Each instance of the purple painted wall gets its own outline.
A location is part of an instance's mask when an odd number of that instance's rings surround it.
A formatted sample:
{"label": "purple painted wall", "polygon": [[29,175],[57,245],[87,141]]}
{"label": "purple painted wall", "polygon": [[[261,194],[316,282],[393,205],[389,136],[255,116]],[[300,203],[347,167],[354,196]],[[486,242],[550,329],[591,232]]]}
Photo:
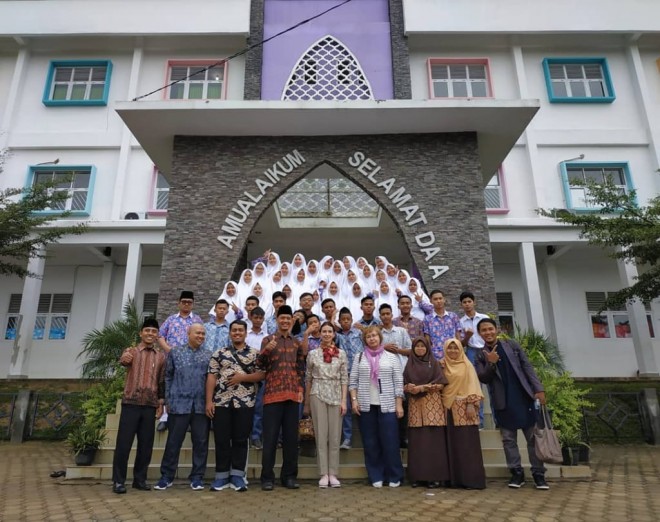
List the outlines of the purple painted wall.
{"label": "purple painted wall", "polygon": [[[315,42],[324,36],[330,35],[341,41],[356,56],[370,84],[375,99],[393,99],[392,65],[388,0],[356,0],[265,44],[263,51],[262,90],[262,100],[280,100],[286,83],[293,68],[305,51]],[[264,39],[304,20],[342,2],[341,0],[265,0],[264,23]]]}

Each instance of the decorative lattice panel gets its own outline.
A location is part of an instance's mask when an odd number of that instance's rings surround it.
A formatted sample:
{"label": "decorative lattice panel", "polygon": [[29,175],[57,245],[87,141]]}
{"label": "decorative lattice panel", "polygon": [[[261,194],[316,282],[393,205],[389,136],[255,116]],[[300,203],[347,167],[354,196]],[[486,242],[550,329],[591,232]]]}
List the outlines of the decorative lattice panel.
{"label": "decorative lattice panel", "polygon": [[288,81],[282,97],[283,100],[362,100],[373,99],[371,88],[357,59],[341,42],[331,36],[326,36],[311,46],[303,55],[294,68]]}
{"label": "decorative lattice panel", "polygon": [[281,217],[377,217],[379,208],[378,203],[359,187],[347,179],[320,179],[303,179],[297,183],[278,199],[277,204]]}

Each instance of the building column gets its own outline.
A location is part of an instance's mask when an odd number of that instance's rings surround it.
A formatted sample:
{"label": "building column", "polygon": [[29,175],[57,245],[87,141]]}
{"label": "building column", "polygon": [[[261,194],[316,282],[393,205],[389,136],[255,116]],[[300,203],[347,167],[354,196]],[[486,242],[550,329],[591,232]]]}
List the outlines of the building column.
{"label": "building column", "polygon": [[534,244],[531,242],[522,242],[519,247],[519,260],[525,293],[525,303],[528,322],[528,327],[533,329],[541,333],[546,334],[546,329],[538,274],[534,250]]}
{"label": "building column", "polygon": [[557,267],[554,262],[546,262],[545,266],[550,297],[550,309],[552,312],[553,323],[548,333],[560,349],[568,346],[566,335],[566,330],[562,327],[564,321],[559,279]]}
{"label": "building column", "polygon": [[16,60],[9,90],[5,97],[6,103],[5,103],[3,119],[0,123],[0,150],[6,148],[9,137],[9,131],[13,117],[16,111],[16,107],[18,103],[18,99],[22,92],[21,87],[24,83],[24,79],[30,56],[29,50],[24,46],[19,49]]}
{"label": "building column", "polygon": [[122,298],[122,316],[123,314],[123,308],[131,297],[137,302],[137,294],[141,269],[142,255],[142,245],[139,243],[129,243]]}
{"label": "building column", "polygon": [[98,331],[105,326],[107,319],[108,307],[110,299],[111,287],[114,264],[110,261],[105,261],[103,265],[98,295],[99,295],[95,323],[95,327]]}
{"label": "building column", "polygon": [[[14,341],[13,351],[9,371],[8,378],[12,379],[21,378],[27,378],[29,374],[29,362],[33,341],[33,335],[37,314],[45,265],[46,257],[36,257],[30,259],[27,266],[28,271],[35,277],[26,277],[23,285],[18,332]],[[45,250],[40,250],[39,255],[45,255]]]}
{"label": "building column", "polygon": [[[648,327],[646,310],[643,304],[638,298],[633,301],[626,303],[626,309],[631,328],[634,349],[640,376],[659,376],[658,367],[656,363],[653,346]],[[622,286],[627,287],[632,286],[635,282],[635,278],[637,275],[637,267],[631,262],[627,262],[623,260],[617,260],[617,265]]]}

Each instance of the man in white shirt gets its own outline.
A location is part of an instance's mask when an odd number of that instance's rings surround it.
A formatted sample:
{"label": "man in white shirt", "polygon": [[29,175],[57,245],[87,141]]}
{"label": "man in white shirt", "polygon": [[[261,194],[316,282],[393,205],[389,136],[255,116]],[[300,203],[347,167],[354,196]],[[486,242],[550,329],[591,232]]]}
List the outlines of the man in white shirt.
{"label": "man in white shirt", "polygon": [[[412,348],[412,342],[406,328],[393,325],[393,312],[392,307],[388,304],[382,304],[379,308],[379,313],[382,324],[381,330],[383,338],[383,346],[386,351],[396,354],[400,360],[402,372],[405,367]],[[404,397],[403,405],[404,413],[403,417],[399,419],[399,439],[401,448],[407,448],[407,416],[408,404]]]}
{"label": "man in white shirt", "polygon": [[[485,344],[483,338],[479,335],[477,325],[483,319],[488,318],[488,315],[476,312],[476,301],[473,293],[469,291],[463,291],[459,298],[465,315],[460,320],[461,325],[466,335],[469,331],[472,334],[468,339],[466,347],[466,354],[471,363],[475,365],[477,353],[484,348]],[[482,429],[484,421],[483,404],[482,400],[479,411],[480,423],[480,429]]]}
{"label": "man in white shirt", "polygon": [[[257,306],[251,310],[249,318],[251,326],[246,337],[246,346],[260,350],[263,339],[269,335],[266,327],[264,327],[265,316],[265,312],[261,307]],[[251,436],[251,445],[257,449],[262,449],[263,413],[263,403],[264,387],[262,382],[257,392]]]}

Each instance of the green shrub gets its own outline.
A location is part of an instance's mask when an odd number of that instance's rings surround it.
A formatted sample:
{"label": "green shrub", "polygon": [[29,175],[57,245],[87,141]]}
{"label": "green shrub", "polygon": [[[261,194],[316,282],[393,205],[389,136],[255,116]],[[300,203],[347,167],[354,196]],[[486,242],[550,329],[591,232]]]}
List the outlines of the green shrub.
{"label": "green shrub", "polygon": [[121,399],[124,387],[124,383],[126,371],[121,367],[112,378],[101,381],[89,388],[87,394],[87,398],[82,404],[82,408],[84,416],[84,423],[93,428],[104,428],[106,420],[106,415],[115,411],[117,400]]}

